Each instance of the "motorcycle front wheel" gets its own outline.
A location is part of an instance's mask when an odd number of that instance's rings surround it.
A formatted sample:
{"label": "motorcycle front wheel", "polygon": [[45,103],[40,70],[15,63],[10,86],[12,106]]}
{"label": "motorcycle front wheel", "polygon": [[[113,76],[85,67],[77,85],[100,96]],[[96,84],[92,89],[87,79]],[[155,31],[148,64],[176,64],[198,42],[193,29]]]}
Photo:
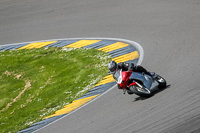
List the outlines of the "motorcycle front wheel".
{"label": "motorcycle front wheel", "polygon": [[165,79],[159,75],[158,74],[156,80],[159,84],[158,88],[160,88],[158,89],[165,88],[167,84],[167,83]]}

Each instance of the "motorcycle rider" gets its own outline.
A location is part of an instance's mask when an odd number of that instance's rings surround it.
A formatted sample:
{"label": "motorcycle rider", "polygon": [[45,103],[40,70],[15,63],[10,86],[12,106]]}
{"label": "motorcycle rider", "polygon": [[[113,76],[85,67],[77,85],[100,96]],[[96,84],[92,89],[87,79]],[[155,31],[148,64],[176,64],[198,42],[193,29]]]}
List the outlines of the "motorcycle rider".
{"label": "motorcycle rider", "polygon": [[[145,72],[143,73],[147,74],[151,76],[154,76],[155,73],[148,72],[145,68],[139,65],[136,65],[136,67],[133,63],[129,63],[121,62],[117,64],[115,61],[110,61],[108,64],[108,68],[113,75],[120,69],[122,69],[122,71],[131,71],[131,70],[135,72]],[[119,88],[119,85],[118,88],[120,89],[122,88]]]}
{"label": "motorcycle rider", "polygon": [[110,61],[108,64],[108,69],[109,69],[111,73],[115,73],[118,69],[122,69],[122,71],[128,71],[132,70],[136,72],[144,72],[144,73],[149,75],[152,76],[152,73],[148,72],[145,68],[140,65],[136,65],[136,67],[133,63],[129,63],[121,62],[117,64],[115,61]]}

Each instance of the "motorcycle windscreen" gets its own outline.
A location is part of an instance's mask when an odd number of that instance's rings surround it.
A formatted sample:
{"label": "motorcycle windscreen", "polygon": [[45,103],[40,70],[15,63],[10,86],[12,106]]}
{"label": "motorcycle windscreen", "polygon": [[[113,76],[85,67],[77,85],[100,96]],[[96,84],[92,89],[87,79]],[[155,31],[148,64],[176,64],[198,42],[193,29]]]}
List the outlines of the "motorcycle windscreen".
{"label": "motorcycle windscreen", "polygon": [[133,72],[129,79],[138,80],[142,82],[146,88],[150,89],[152,84],[152,80],[148,75],[138,72]]}
{"label": "motorcycle windscreen", "polygon": [[121,70],[120,69],[114,73],[113,78],[117,81],[118,81],[118,77],[119,78],[121,74]]}

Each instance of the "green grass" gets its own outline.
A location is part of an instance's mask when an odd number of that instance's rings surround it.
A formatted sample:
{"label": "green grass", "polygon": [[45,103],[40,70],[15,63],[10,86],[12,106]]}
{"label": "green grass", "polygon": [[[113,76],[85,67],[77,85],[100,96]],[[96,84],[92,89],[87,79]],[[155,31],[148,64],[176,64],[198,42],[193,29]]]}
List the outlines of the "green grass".
{"label": "green grass", "polygon": [[[107,68],[107,64],[111,58],[108,54],[104,53],[104,52],[93,49],[51,48],[39,48],[41,49],[20,50],[0,51],[0,132],[16,132],[27,127],[35,122],[39,121],[43,118],[52,114],[57,110],[61,108],[79,97],[83,94],[87,92],[89,88],[90,88],[103,78],[108,72]],[[85,90],[84,93],[80,91]]]}

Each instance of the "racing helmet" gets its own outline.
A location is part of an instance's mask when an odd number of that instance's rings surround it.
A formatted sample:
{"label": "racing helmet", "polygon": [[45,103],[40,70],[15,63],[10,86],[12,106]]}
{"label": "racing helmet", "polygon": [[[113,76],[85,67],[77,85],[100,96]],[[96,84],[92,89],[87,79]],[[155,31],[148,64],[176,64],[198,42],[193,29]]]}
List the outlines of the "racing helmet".
{"label": "racing helmet", "polygon": [[117,63],[114,61],[110,61],[108,64],[108,69],[111,71],[109,72],[114,72],[117,68]]}

